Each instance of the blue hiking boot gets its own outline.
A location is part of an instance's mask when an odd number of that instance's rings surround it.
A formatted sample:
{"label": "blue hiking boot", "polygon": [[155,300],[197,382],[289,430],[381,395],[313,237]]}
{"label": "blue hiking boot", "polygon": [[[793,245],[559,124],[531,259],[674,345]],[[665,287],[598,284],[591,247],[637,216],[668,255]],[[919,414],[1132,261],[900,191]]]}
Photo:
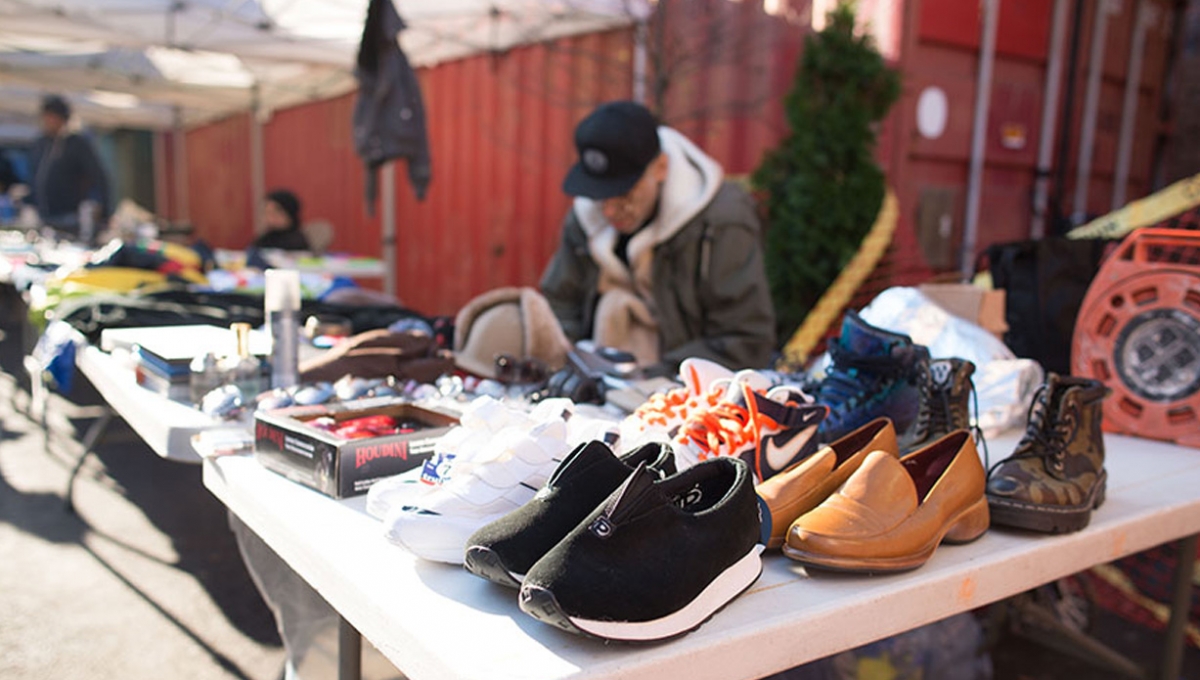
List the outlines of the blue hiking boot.
{"label": "blue hiking boot", "polygon": [[822,444],[835,440],[879,417],[891,417],[899,436],[916,427],[930,360],[928,348],[914,343],[909,336],[888,331],[868,325],[855,311],[848,311],[843,320],[841,336],[829,345],[832,362],[816,393],[816,402],[829,406],[830,412],[820,425],[818,436]]}

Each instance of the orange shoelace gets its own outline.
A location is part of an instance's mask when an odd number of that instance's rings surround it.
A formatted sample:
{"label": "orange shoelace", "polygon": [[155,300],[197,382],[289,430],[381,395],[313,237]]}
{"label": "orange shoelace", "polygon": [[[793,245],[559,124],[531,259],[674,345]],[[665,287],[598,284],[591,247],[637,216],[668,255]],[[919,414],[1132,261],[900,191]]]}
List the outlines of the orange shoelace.
{"label": "orange shoelace", "polygon": [[676,440],[683,444],[695,444],[701,461],[717,455],[728,455],[742,450],[748,442],[757,447],[763,427],[779,429],[779,422],[759,412],[753,390],[749,386],[741,385],[747,406],[742,406],[723,400],[711,408],[697,414],[685,423]]}
{"label": "orange shoelace", "polygon": [[724,390],[719,389],[711,389],[700,395],[693,395],[687,387],[680,387],[663,394],[653,395],[634,411],[634,415],[647,426],[667,427],[672,421],[687,419],[703,409],[708,409],[717,405]]}

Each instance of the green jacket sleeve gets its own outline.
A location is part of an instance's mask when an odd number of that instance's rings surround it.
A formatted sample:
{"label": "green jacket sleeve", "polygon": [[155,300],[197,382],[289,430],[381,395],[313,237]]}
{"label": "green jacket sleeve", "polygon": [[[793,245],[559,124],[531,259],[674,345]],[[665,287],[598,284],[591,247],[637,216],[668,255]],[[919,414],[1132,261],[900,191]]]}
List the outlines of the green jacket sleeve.
{"label": "green jacket sleeve", "polygon": [[711,359],[732,368],[767,368],[775,343],[775,316],[765,272],[757,221],[738,223],[722,223],[710,225],[699,254],[697,281],[703,313],[703,327],[697,338],[669,350],[663,356],[664,371],[669,372],[684,359],[695,356]]}
{"label": "green jacket sleeve", "polygon": [[564,220],[560,245],[544,271],[540,284],[540,290],[547,300],[568,339],[574,342],[587,337],[590,330],[587,315],[590,307],[585,273],[590,263],[585,235],[574,217],[574,213],[570,210]]}

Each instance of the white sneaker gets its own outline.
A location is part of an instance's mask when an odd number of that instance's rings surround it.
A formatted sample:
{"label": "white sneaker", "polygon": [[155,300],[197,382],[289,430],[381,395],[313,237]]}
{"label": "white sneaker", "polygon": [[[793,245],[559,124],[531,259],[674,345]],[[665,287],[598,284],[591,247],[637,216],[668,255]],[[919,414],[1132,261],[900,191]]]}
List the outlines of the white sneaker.
{"label": "white sneaker", "polygon": [[714,456],[740,457],[751,467],[756,483],[760,483],[814,452],[817,444],[816,434],[818,426],[828,413],[828,407],[817,404],[801,390],[789,385],[771,387],[769,379],[753,371],[742,371],[736,375],[721,402],[710,409],[697,414],[683,425],[673,443],[678,468],[682,470]]}
{"label": "white sneaker", "polygon": [[507,514],[532,499],[570,450],[565,420],[541,423],[526,431],[509,427],[494,437],[485,451],[479,452],[469,460],[456,460],[451,478],[440,486],[415,498],[407,505],[393,509],[384,521],[385,535],[389,541],[406,548],[422,559],[455,564],[462,564],[466,540],[480,527]]}
{"label": "white sneaker", "polygon": [[620,423],[622,451],[629,452],[649,442],[670,442],[684,422],[697,412],[715,405],[721,398],[734,372],[715,362],[703,358],[693,357],[680,362],[679,379],[683,386],[661,394],[653,395]]}
{"label": "white sneaker", "polygon": [[738,372],[728,381],[720,397],[712,402],[692,411],[686,421],[678,429],[671,443],[676,451],[678,469],[682,470],[692,466],[713,455],[729,455],[729,451],[715,451],[716,442],[709,443],[697,441],[696,433],[708,430],[718,431],[718,424],[732,429],[745,423],[728,423],[725,411],[731,408],[744,407],[746,398],[744,390],[748,389],[755,394],[764,395],[772,388],[772,381],[761,373],[750,369],[745,369]]}
{"label": "white sneaker", "polygon": [[417,497],[445,483],[453,473],[456,461],[466,462],[478,454],[492,449],[492,440],[507,427],[528,430],[540,423],[563,418],[563,413],[571,408],[571,401],[563,399],[546,400],[531,412],[499,401],[489,396],[480,396],[467,405],[460,418],[460,425],[450,430],[438,440],[433,454],[422,466],[379,481],[370,487],[367,496],[367,512],[378,519],[385,519],[393,509],[409,504]]}

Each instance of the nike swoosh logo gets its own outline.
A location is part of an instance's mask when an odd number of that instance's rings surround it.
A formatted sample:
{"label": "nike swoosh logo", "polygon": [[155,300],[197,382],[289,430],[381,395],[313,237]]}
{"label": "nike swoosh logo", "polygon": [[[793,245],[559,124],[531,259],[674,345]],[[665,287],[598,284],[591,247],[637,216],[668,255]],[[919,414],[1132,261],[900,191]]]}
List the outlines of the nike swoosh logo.
{"label": "nike swoosh logo", "polygon": [[781,470],[797,456],[816,432],[816,426],[811,426],[792,436],[783,446],[776,446],[776,437],[767,437],[764,448],[764,455],[765,461],[772,471],[777,472]]}

